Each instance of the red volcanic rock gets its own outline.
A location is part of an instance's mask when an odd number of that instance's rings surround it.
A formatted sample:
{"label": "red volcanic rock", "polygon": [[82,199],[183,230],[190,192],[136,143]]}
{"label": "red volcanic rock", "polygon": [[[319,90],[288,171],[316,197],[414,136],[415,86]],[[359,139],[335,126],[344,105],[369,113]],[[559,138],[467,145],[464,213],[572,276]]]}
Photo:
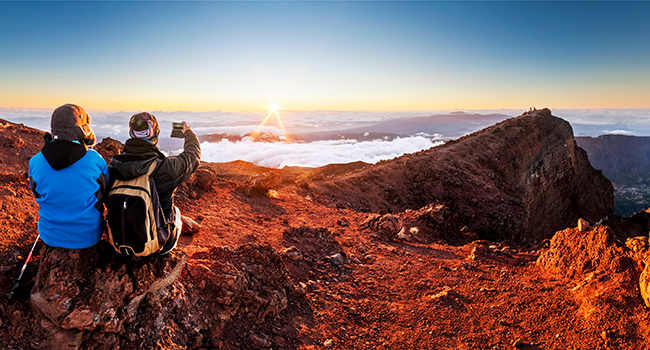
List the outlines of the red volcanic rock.
{"label": "red volcanic rock", "polygon": [[475,233],[469,231],[466,226],[459,226],[459,219],[457,215],[452,213],[448,207],[442,204],[437,204],[433,203],[423,207],[418,210],[408,210],[401,214],[406,229],[408,229],[409,234],[419,241],[426,243],[441,239],[456,244],[464,244],[478,239]]}
{"label": "red volcanic rock", "polygon": [[201,226],[194,220],[190,218],[185,216],[181,216],[182,224],[182,232],[180,233],[187,235],[193,235],[198,232],[201,228]]}
{"label": "red volcanic rock", "polygon": [[497,240],[509,239],[521,242],[532,242],[551,237],[556,231],[573,226],[580,217],[594,223],[614,211],[613,187],[605,177],[591,166],[585,152],[577,146],[569,123],[552,115],[550,110],[544,109],[529,112],[443,145],[369,166],[355,172],[325,181],[311,183],[310,188],[317,198],[327,198],[338,206],[365,211],[399,212],[409,209],[418,209],[433,203],[441,204],[449,208],[448,216],[455,220],[447,225],[467,229],[484,239]]}
{"label": "red volcanic rock", "polygon": [[[165,315],[186,329],[190,338],[205,335],[209,338],[219,339],[228,325],[237,324],[241,328],[249,328],[272,319],[288,306],[287,294],[294,291],[294,285],[279,254],[272,248],[255,244],[247,244],[232,250],[227,247],[214,248],[207,252],[197,253],[191,257],[181,279],[186,286],[187,294],[195,297],[179,303],[179,311]],[[149,327],[149,323],[156,322],[154,317],[149,318],[133,325],[135,330],[139,327]],[[194,340],[197,346],[189,348],[200,347],[201,340]]]}
{"label": "red volcanic rock", "polygon": [[22,124],[16,124],[0,119],[0,168],[4,172],[12,173],[20,175],[27,172],[29,159],[35,154],[39,152],[43,146],[44,142],[43,136],[45,133],[39,130],[27,127]]}
{"label": "red volcanic rock", "polygon": [[390,214],[381,215],[377,214],[371,214],[365,221],[360,224],[359,228],[364,229],[371,229],[375,231],[387,239],[390,240],[396,237],[403,228],[403,223],[401,217]]}
{"label": "red volcanic rock", "polygon": [[297,247],[302,253],[302,254],[317,257],[322,257],[332,255],[340,252],[341,248],[340,246],[329,230],[325,228],[315,228],[304,226],[298,227],[291,227],[283,231],[283,239],[288,245]]}
{"label": "red volcanic rock", "polygon": [[121,259],[111,254],[112,248],[107,242],[101,241],[96,247],[80,250],[46,248],[42,254],[39,268],[31,294],[31,303],[42,319],[37,321],[49,333],[48,348],[64,349],[147,348],[201,348],[205,341],[218,341],[227,327],[250,328],[274,318],[288,306],[288,294],[294,293],[294,285],[280,256],[270,247],[251,244],[232,249],[225,247],[194,254],[189,261],[186,253],[177,249],[162,257]]}
{"label": "red volcanic rock", "polygon": [[628,255],[632,260],[636,262],[638,267],[642,270],[646,264],[646,258],[650,245],[648,241],[648,236],[638,236],[636,237],[628,238],[624,244],[629,248]]}
{"label": "red volcanic rock", "polygon": [[537,263],[552,273],[570,278],[581,278],[594,271],[612,273],[618,273],[633,266],[632,261],[628,258],[626,247],[618,245],[613,230],[606,226],[599,225],[586,231],[581,231],[577,228],[570,228],[556,233],[550,241],[550,248],[538,258]]}
{"label": "red volcanic rock", "polygon": [[[582,232],[576,227],[557,232],[551,240],[549,249],[541,254],[537,261],[538,266],[557,276],[561,276],[572,280],[570,291],[574,297],[578,307],[577,314],[593,327],[601,332],[603,338],[607,343],[627,333],[630,325],[627,320],[637,314],[644,299],[647,306],[650,302],[649,286],[650,276],[646,267],[642,274],[632,259],[643,254],[643,242],[630,243],[630,247],[636,245],[637,253],[632,251],[618,242],[612,230],[608,226],[599,225]],[[642,298],[638,297],[640,288]]]}
{"label": "red volcanic rock", "polygon": [[206,166],[202,163],[197,170],[193,174],[194,179],[192,183],[195,187],[199,188],[205,191],[209,191],[216,180],[217,174],[213,169],[208,166]]}
{"label": "red volcanic rock", "polygon": [[107,137],[93,147],[93,149],[99,153],[104,159],[108,163],[115,154],[120,154],[123,148],[124,148],[124,144],[117,140]]}
{"label": "red volcanic rock", "polygon": [[[102,240],[95,246],[85,249],[69,249],[46,247],[42,251],[40,265],[30,297],[31,305],[46,321],[55,339],[61,338],[56,334],[70,332],[99,331],[115,333],[123,331],[124,324],[135,320],[141,303],[147,294],[166,288],[178,278],[187,259],[187,253],[176,250],[163,257],[149,260],[143,259],[130,260],[128,264],[116,258],[109,243]],[[62,344],[51,344],[54,349]],[[73,337],[79,341],[81,337]]]}
{"label": "red volcanic rock", "polygon": [[237,187],[238,190],[248,195],[257,194],[266,195],[269,191],[269,190],[277,188],[281,185],[282,179],[280,175],[275,171],[270,171],[265,173],[257,175],[252,176],[245,180],[241,185]]}
{"label": "red volcanic rock", "polygon": [[[63,271],[66,255],[54,263],[51,255],[33,255],[14,299],[0,302],[0,349],[61,349],[63,344],[84,349],[255,349],[261,347],[277,349],[308,349],[326,346],[344,349],[363,349],[374,343],[390,349],[440,348],[507,349],[518,339],[523,347],[596,349],[603,348],[640,349],[646,347],[650,326],[641,321],[650,315],[639,292],[639,267],[613,272],[598,268],[574,281],[558,277],[534,264],[542,248],[480,241],[458,246],[443,244],[459,232],[470,240],[474,227],[464,224],[481,222],[503,236],[522,233],[498,229],[499,218],[508,226],[508,215],[522,221],[514,213],[510,189],[517,176],[508,153],[512,148],[500,149],[496,137],[492,159],[487,149],[462,146],[464,139],[439,148],[447,152],[434,157],[429,151],[362,169],[369,178],[385,176],[381,187],[371,182],[357,184],[366,194],[346,187],[332,194],[306,191],[353,175],[348,167],[328,167],[327,176],[305,177],[306,186],[295,186],[292,179],[308,171],[299,168],[275,170],[281,177],[277,196],[247,196],[233,189],[250,177],[272,171],[243,162],[207,164],[219,176],[208,192],[189,184],[181,190],[196,195],[176,197],[181,213],[199,220],[203,228],[192,237],[182,236],[174,252],[185,252],[189,257],[179,278],[164,289],[150,288],[137,307],[137,317],[127,320],[122,300],[130,304],[153,282],[166,279],[168,270],[156,268],[156,258],[144,263],[84,260],[86,265]],[[38,208],[22,174],[27,170],[27,160],[41,149],[43,133],[0,122],[0,135],[13,134],[26,142],[21,148],[0,146],[0,214],[0,288],[9,291],[37,234]],[[101,276],[92,288],[84,289],[56,323],[40,316],[28,301],[31,288],[42,292],[40,269],[52,271],[46,306],[62,302],[59,291],[73,295],[78,277]],[[575,180],[570,183],[550,167],[541,172],[550,192],[562,190],[553,206],[563,207],[596,188],[596,180],[574,192],[567,184],[577,184],[580,177],[569,161],[559,162],[563,147],[544,146],[554,151],[541,152]],[[402,208],[408,199],[412,210],[390,212],[405,224],[394,242],[381,241],[357,227],[370,214],[345,208],[377,206],[385,216],[389,204]],[[626,253],[637,261],[646,255],[647,241],[640,240]],[[526,141],[531,134],[544,140],[549,134],[528,126],[519,136]],[[592,244],[614,252],[624,248],[594,239]],[[534,149],[510,136],[507,143],[517,149]],[[450,152],[466,152],[458,163],[443,158]],[[584,210],[568,223],[574,227],[578,217],[596,223]],[[517,167],[535,157],[518,152]],[[64,330],[59,325],[93,328],[97,321],[95,330]],[[548,195],[539,184],[540,203],[549,203]],[[632,222],[641,235],[647,218]],[[388,163],[407,172],[389,171]],[[522,203],[529,197],[514,192]],[[420,182],[405,181],[421,174]],[[121,324],[120,332],[105,331]],[[595,207],[601,201],[589,193]],[[92,310],[103,310],[97,320]],[[447,192],[434,192],[438,184]],[[441,193],[440,202],[430,199]],[[570,249],[585,249],[579,243]],[[581,237],[571,236],[575,244]]]}

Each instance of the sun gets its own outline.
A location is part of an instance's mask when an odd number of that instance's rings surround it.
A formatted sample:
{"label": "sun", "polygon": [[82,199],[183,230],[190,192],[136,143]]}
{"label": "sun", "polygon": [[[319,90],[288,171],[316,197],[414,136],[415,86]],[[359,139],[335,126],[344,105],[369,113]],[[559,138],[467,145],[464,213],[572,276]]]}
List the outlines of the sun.
{"label": "sun", "polygon": [[287,132],[285,128],[279,115],[278,111],[284,109],[279,106],[279,102],[273,102],[270,98],[270,105],[265,107],[269,109],[269,112],[260,124],[256,129],[251,135],[252,139],[255,140],[268,120],[270,116],[274,114],[276,118],[278,124],[282,132],[284,139],[286,143],[291,143],[290,137]]}
{"label": "sun", "polygon": [[274,103],[272,101],[269,106],[265,106],[270,110],[270,114],[276,114],[276,116],[278,115],[278,111],[284,109],[278,106],[279,102],[279,101]]}

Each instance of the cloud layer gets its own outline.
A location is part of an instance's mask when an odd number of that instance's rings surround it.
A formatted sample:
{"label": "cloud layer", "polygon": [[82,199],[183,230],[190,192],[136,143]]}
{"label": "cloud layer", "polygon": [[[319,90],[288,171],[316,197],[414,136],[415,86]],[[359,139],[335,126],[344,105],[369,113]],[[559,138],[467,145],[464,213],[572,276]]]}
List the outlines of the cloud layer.
{"label": "cloud layer", "polygon": [[[340,140],[285,144],[281,142],[276,143],[256,142],[247,139],[237,142],[223,141],[215,143],[203,143],[203,159],[212,162],[223,162],[243,160],[267,167],[280,168],[286,166],[298,166],[317,167],[332,163],[344,163],[358,161],[373,163],[429,148],[437,144],[445,136],[439,134],[429,135],[417,134],[410,137],[389,141],[381,140],[358,142],[354,140]],[[158,119],[161,129],[161,147],[168,151],[181,146],[183,141],[168,139],[172,122],[187,121],[198,134],[224,133],[243,136],[255,130],[266,115],[262,112],[238,113],[221,111],[207,112],[177,111],[173,112],[151,111]],[[363,111],[350,112],[342,111],[297,111],[283,110],[281,114],[282,120],[289,133],[299,133],[309,131],[334,131],[376,124],[387,120],[448,113],[452,111],[407,111],[403,112]],[[596,136],[609,133],[642,136],[650,136],[650,109],[632,109],[566,110],[556,109],[553,114],[570,122],[576,136]],[[99,139],[109,137],[125,142],[128,137],[128,120],[136,111],[104,112],[90,110],[91,125]],[[14,109],[0,108],[0,118],[46,131],[50,129],[51,110],[37,109]],[[518,110],[473,110],[464,112],[481,114],[498,113],[515,116],[525,112]],[[261,131],[276,136],[281,134],[273,115]]]}
{"label": "cloud layer", "polygon": [[441,141],[435,143],[424,137],[398,138],[392,141],[374,140],[376,141],[357,142],[353,140],[340,140],[320,141],[308,143],[254,142],[248,138],[241,141],[233,142],[226,140],[216,143],[205,142],[201,145],[202,151],[202,160],[210,162],[227,162],[237,160],[244,160],[262,166],[273,168],[280,168],[288,166],[318,167],[334,163],[347,163],[357,161],[372,163],[397,157],[407,153],[413,153],[442,143]]}

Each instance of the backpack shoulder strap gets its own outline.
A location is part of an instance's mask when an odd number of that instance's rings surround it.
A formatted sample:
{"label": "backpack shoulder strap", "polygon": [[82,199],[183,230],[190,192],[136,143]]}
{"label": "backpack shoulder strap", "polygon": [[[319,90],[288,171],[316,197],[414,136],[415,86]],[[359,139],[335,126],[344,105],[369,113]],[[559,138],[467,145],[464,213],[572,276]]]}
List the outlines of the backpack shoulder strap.
{"label": "backpack shoulder strap", "polygon": [[153,173],[157,166],[159,162],[156,160],[152,161],[147,172],[147,176],[151,176],[152,172]]}

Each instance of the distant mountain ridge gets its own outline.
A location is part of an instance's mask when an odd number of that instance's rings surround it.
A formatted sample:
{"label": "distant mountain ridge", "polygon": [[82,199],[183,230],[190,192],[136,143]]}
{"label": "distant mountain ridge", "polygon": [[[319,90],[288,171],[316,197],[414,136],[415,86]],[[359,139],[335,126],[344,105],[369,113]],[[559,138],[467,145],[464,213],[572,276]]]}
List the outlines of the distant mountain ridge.
{"label": "distant mountain ridge", "polygon": [[306,141],[312,141],[328,139],[351,138],[359,140],[382,138],[390,138],[412,136],[419,134],[424,134],[428,135],[441,134],[445,140],[454,139],[484,128],[506,119],[510,116],[499,114],[490,114],[486,115],[478,114],[470,114],[463,112],[453,112],[446,115],[436,115],[425,117],[404,118],[385,121],[377,124],[343,130],[338,130],[319,132],[303,133],[296,135],[298,139]]}
{"label": "distant mountain ridge", "polygon": [[[289,140],[311,142],[323,140],[353,139],[359,141],[369,141],[378,139],[391,140],[400,137],[407,137],[421,135],[426,137],[433,136],[436,141],[454,139],[492,125],[510,117],[502,114],[471,114],[459,111],[444,115],[435,115],[424,117],[401,118],[386,121],[371,125],[346,129],[288,134]],[[199,135],[199,141],[218,142],[225,138],[233,142],[250,135],[233,135],[225,133],[214,133],[210,134]],[[263,133],[258,136],[258,141],[272,142],[285,141],[280,136]]]}
{"label": "distant mountain ridge", "polygon": [[622,135],[602,135],[595,138],[589,137],[576,137],[577,144],[587,152],[590,161],[594,168],[601,170],[606,177],[615,185],[615,206],[617,215],[626,216],[650,208],[650,137],[645,137]]}
{"label": "distant mountain ridge", "polygon": [[650,182],[650,137],[643,137],[623,135],[602,135],[595,138],[589,137],[576,137],[577,144],[587,152],[590,160],[594,168],[602,170],[604,175],[608,177],[613,182],[621,184],[626,184],[645,183]]}

